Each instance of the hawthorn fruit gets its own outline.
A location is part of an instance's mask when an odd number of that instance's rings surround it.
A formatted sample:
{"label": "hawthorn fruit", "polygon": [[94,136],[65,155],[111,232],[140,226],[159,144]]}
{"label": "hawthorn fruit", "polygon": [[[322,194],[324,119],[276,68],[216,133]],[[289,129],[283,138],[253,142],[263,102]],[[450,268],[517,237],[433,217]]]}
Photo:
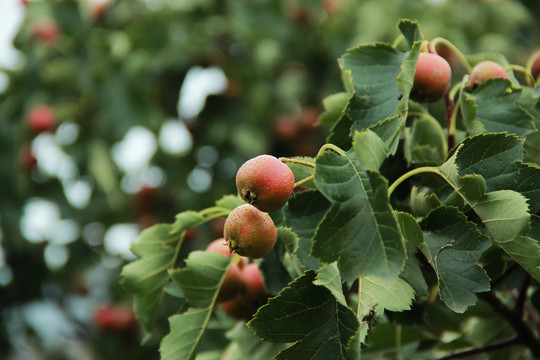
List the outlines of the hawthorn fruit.
{"label": "hawthorn fruit", "polygon": [[241,277],[243,284],[243,294],[244,298],[256,304],[267,299],[267,294],[265,285],[258,264],[253,263],[244,267],[241,271]]}
{"label": "hawthorn fruit", "polygon": [[[226,241],[223,237],[212,241],[206,248],[206,251],[212,252],[224,255],[230,258],[234,256],[234,253],[230,251],[230,250]],[[241,257],[239,262],[238,263],[239,268],[242,269],[248,264],[248,259],[245,257]]]}
{"label": "hawthorn fruit", "polygon": [[56,40],[59,34],[59,30],[58,26],[55,21],[50,20],[48,21],[44,21],[36,23],[33,25],[30,31],[30,35],[31,39],[38,40],[48,45],[53,44]]}
{"label": "hawthorn fruit", "polygon": [[31,109],[31,110],[27,116],[26,121],[27,128],[31,131],[35,133],[40,133],[54,129],[56,121],[56,116],[54,111],[48,106],[44,105],[40,105]]}
{"label": "hawthorn fruit", "polygon": [[117,305],[102,305],[97,308],[94,314],[94,321],[97,327],[102,331],[115,331],[120,332],[132,330],[136,328],[137,324],[133,311],[130,307]]}
{"label": "hawthorn fruit", "polygon": [[252,205],[261,211],[270,212],[277,210],[284,206],[291,196],[294,188],[294,176],[290,168],[274,156],[268,155],[260,155],[245,162],[239,169],[236,175],[236,183],[238,192],[244,201]]}
{"label": "hawthorn fruit", "polygon": [[[218,303],[230,300],[242,291],[243,284],[241,276],[241,268],[245,266],[243,258],[239,263],[232,263],[229,267],[220,288],[217,298]],[[226,246],[225,238],[221,238],[213,241],[207,246],[206,251],[220,254],[231,258],[234,254],[230,252]]]}
{"label": "hawthorn fruit", "polygon": [[509,78],[508,74],[501,65],[496,63],[492,61],[482,61],[474,66],[471,72],[469,80],[467,86],[469,90],[474,91],[480,84],[489,79],[494,78]]}
{"label": "hawthorn fruit", "polygon": [[224,236],[231,252],[254,259],[263,257],[269,253],[275,244],[277,237],[277,232],[274,224],[270,216],[266,213],[261,211],[249,204],[239,206],[232,210],[226,220],[224,228]]}
{"label": "hawthorn fruit", "polygon": [[422,52],[419,56],[415,73],[413,86],[410,94],[410,98],[418,102],[434,102],[443,98],[450,88],[451,82],[451,70],[450,66],[446,60],[437,54]]}

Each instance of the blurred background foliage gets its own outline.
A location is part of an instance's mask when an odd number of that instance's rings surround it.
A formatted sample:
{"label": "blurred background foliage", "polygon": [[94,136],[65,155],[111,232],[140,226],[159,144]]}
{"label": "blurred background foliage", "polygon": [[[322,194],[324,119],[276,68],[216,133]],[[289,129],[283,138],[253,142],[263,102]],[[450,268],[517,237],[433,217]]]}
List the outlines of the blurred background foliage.
{"label": "blurred background foliage", "polygon": [[[150,359],[158,357],[155,342],[143,347],[128,310],[130,298],[117,284],[122,263],[133,258],[128,246],[142,229],[157,222],[171,222],[179,211],[206,208],[224,194],[235,193],[234,174],[246,159],[265,152],[279,156],[315,154],[324,141],[328,128],[315,126],[325,96],[343,90],[337,59],[349,48],[372,41],[393,42],[398,34],[396,24],[400,18],[418,19],[424,38],[445,37],[466,54],[501,51],[511,63],[524,65],[528,55],[540,45],[539,11],[537,1],[485,0],[124,0],[2,0],[16,2],[15,8],[25,16],[12,43],[21,54],[18,66],[0,72],[9,81],[0,95],[0,189],[0,359]],[[36,105],[51,108],[55,123],[46,131],[33,130],[27,119]],[[221,236],[222,222],[190,233],[190,249],[204,248],[211,240]],[[106,323],[111,311],[123,313],[124,325]]]}

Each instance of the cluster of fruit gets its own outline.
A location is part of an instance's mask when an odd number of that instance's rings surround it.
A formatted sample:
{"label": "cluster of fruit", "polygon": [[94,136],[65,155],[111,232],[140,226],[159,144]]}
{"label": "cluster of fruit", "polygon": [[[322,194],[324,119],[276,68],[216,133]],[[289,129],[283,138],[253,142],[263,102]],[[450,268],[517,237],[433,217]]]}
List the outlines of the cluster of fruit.
{"label": "cluster of fruit", "polygon": [[[430,46],[423,44],[422,49],[424,51],[419,54],[413,85],[410,96],[414,100],[420,102],[434,102],[440,100],[448,93],[451,83],[451,67],[446,59],[442,56],[434,52],[430,52]],[[496,78],[510,78],[504,67],[493,61],[486,60],[478,63],[472,68],[467,85],[468,91],[474,91],[480,84],[489,79]],[[534,54],[538,56],[531,60],[531,76],[536,80],[540,73],[540,54]]]}
{"label": "cluster of fruit", "polygon": [[233,262],[229,267],[220,288],[217,298],[220,307],[231,317],[242,320],[248,320],[268,298],[264,281],[257,263],[250,263],[248,258],[255,259],[262,258],[270,252],[274,246],[277,239],[277,230],[268,212],[276,211],[286,204],[293,192],[295,182],[293,174],[289,167],[272,155],[260,155],[244,163],[237,172],[236,181],[239,194],[248,203],[239,206],[231,211],[224,224],[224,238],[220,238],[210,243],[205,250],[231,257],[240,255],[237,262]]}
{"label": "cluster of fruit", "polygon": [[236,177],[236,183],[239,194],[247,204],[241,205],[231,211],[225,222],[224,229],[224,236],[230,251],[251,258],[262,258],[272,250],[277,238],[276,227],[268,213],[282,208],[292,195],[295,182],[293,174],[289,167],[278,159],[270,155],[260,155],[245,162],[238,171]]}

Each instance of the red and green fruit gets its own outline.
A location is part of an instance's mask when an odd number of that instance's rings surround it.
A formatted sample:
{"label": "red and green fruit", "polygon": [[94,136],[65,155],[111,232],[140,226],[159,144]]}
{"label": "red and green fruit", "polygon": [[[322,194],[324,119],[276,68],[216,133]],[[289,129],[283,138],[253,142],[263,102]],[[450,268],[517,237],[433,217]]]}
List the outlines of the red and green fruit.
{"label": "red and green fruit", "polygon": [[434,102],[442,99],[449,89],[451,84],[451,70],[450,66],[446,60],[440,56],[436,54],[422,52],[419,56],[415,73],[413,86],[410,94],[410,98],[419,102]]}
{"label": "red and green fruit", "polygon": [[246,299],[254,303],[258,303],[262,301],[267,299],[267,294],[265,285],[258,264],[253,263],[244,267],[241,271],[241,278],[243,282],[244,286],[243,290],[243,294]]}
{"label": "red and green fruit", "polygon": [[272,249],[275,244],[277,237],[277,232],[274,224],[270,216],[266,213],[261,211],[249,204],[239,206],[231,211],[225,222],[224,231],[224,236],[229,247],[230,251],[234,252],[242,256],[246,256],[250,258],[261,258],[268,254]]}
{"label": "red and green fruit", "polygon": [[[232,263],[229,267],[220,288],[217,298],[217,302],[222,302],[230,300],[236,296],[237,294],[241,292],[243,285],[240,269],[244,267],[244,261],[243,259],[238,263]],[[231,258],[234,254],[230,252],[224,238],[220,238],[213,241],[207,246],[206,251],[217,253]]]}
{"label": "red and green fruit", "polygon": [[294,176],[290,168],[274,156],[268,155],[260,155],[245,162],[238,171],[236,177],[236,183],[238,192],[244,200],[258,209],[265,212],[269,212],[277,210],[284,206],[291,196],[294,188]]}
{"label": "red and green fruit", "polygon": [[489,79],[496,78],[509,78],[508,74],[501,65],[496,63],[492,61],[482,61],[473,67],[471,71],[470,77],[467,86],[470,90],[475,90],[480,84]]}
{"label": "red and green fruit", "polygon": [[55,126],[56,121],[56,117],[55,112],[48,106],[44,105],[40,105],[31,109],[31,110],[26,119],[26,124],[29,130],[35,133],[39,133],[52,130]]}
{"label": "red and green fruit", "polygon": [[[228,257],[233,257],[234,253],[230,251],[227,242],[224,238],[221,238],[214,240],[206,247],[206,251],[212,252],[224,255]],[[248,263],[248,259],[245,257],[240,257],[240,261],[237,263],[240,269],[243,269]]]}

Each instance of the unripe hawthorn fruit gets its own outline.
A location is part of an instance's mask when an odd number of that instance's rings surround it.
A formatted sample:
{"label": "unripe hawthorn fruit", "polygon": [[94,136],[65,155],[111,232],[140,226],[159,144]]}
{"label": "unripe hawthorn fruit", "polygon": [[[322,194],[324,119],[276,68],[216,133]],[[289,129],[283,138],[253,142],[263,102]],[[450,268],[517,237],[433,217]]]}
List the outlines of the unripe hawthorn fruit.
{"label": "unripe hawthorn fruit", "polygon": [[410,98],[419,102],[434,102],[440,100],[449,90],[451,83],[451,68],[447,61],[440,56],[436,54],[421,52],[419,56],[415,73],[413,86],[410,94]]}
{"label": "unripe hawthorn fruit", "polygon": [[44,105],[40,105],[31,109],[30,113],[27,115],[26,122],[28,129],[35,133],[39,133],[51,130],[55,127],[56,117],[54,111],[48,106]]}
{"label": "unripe hawthorn fruit", "polygon": [[270,216],[251,205],[245,204],[238,207],[232,210],[226,220],[224,228],[224,235],[230,250],[242,256],[246,256],[250,258],[261,258],[268,254],[274,246],[277,239],[277,232],[274,224]]}
{"label": "unripe hawthorn fruit", "polygon": [[476,89],[480,84],[489,79],[494,78],[509,78],[508,74],[501,65],[492,61],[482,61],[474,66],[470,74],[469,81],[467,85],[468,89],[472,91]]}
{"label": "unripe hawthorn fruit", "polygon": [[294,188],[294,176],[290,168],[274,156],[268,155],[260,155],[245,162],[239,169],[236,175],[236,183],[238,192],[244,201],[254,206],[258,209],[265,212],[269,212],[277,210],[284,206],[291,196]]}
{"label": "unripe hawthorn fruit", "polygon": [[258,265],[254,263],[248,265],[241,270],[241,278],[244,285],[243,292],[244,298],[255,304],[260,302],[266,300],[267,296],[266,288]]}

